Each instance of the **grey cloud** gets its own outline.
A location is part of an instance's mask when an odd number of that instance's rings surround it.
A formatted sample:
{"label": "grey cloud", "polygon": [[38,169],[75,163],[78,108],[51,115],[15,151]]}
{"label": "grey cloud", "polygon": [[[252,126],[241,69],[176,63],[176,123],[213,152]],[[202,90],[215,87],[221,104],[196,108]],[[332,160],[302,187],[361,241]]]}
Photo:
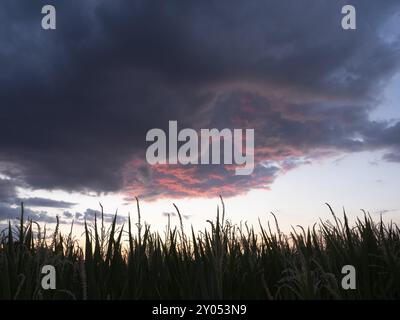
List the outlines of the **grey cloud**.
{"label": "grey cloud", "polygon": [[[170,211],[172,212],[162,212],[162,216],[167,217],[178,217],[178,214],[176,212]],[[188,219],[192,216],[187,214],[182,214],[182,216],[184,219]]]}
{"label": "grey cloud", "polygon": [[38,197],[33,197],[31,198],[22,198],[18,199],[18,202],[23,202],[26,206],[31,207],[39,207],[58,208],[69,208],[77,204],[75,203],[50,199]]}
{"label": "grey cloud", "polygon": [[[85,220],[90,223],[95,221],[94,220],[97,215],[97,219],[101,219],[101,213],[100,211],[88,208],[83,213],[81,212],[77,212],[73,213],[69,211],[64,211],[63,213],[63,217],[67,219],[74,219],[74,222],[78,224],[83,224]],[[109,223],[110,223],[114,220],[115,214],[103,213],[104,222]],[[116,222],[117,224],[121,224],[125,222],[127,218],[122,216],[117,215]]]}
{"label": "grey cloud", "polygon": [[74,217],[74,214],[68,211],[64,211],[63,214],[65,218],[70,219]]}
{"label": "grey cloud", "polygon": [[387,153],[383,156],[384,160],[391,162],[396,162],[400,163],[400,148],[396,149],[393,152]]}
{"label": "grey cloud", "polygon": [[8,201],[16,196],[15,184],[14,184],[12,180],[6,179],[0,179],[0,202]]}
{"label": "grey cloud", "polygon": [[[37,222],[52,223],[56,223],[56,216],[44,211],[35,211],[25,207],[24,212],[24,219],[31,219]],[[11,207],[7,205],[0,203],[0,221],[15,220],[19,220],[21,216],[21,209],[18,207]]]}

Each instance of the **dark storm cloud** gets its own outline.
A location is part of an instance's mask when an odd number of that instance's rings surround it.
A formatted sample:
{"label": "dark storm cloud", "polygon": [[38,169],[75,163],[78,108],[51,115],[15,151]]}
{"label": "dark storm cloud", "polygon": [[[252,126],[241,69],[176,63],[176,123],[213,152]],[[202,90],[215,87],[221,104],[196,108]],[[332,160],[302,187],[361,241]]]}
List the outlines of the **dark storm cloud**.
{"label": "dark storm cloud", "polygon": [[[81,1],[55,2],[58,14],[56,31],[43,31],[40,27],[40,8],[48,1],[3,0],[0,5],[0,105],[0,172],[34,188],[105,192],[125,190],[129,193],[152,197],[163,196],[194,196],[224,193],[232,195],[260,187],[267,187],[279,173],[311,160],[322,153],[345,152],[384,148],[399,148],[399,125],[369,121],[368,113],[376,104],[382,87],[399,68],[399,39],[389,42],[380,32],[386,21],[400,9],[398,1],[354,1],[358,14],[358,31],[344,32],[340,26],[342,1],[184,1]],[[170,167],[164,168],[150,167],[144,162],[146,130],[157,127],[166,128],[169,120],[176,120],[184,127],[255,127],[258,165],[251,177],[233,176],[229,168],[212,166],[189,168]],[[0,187],[0,194],[13,195],[6,184]],[[388,161],[397,159],[392,152],[387,154]]]}

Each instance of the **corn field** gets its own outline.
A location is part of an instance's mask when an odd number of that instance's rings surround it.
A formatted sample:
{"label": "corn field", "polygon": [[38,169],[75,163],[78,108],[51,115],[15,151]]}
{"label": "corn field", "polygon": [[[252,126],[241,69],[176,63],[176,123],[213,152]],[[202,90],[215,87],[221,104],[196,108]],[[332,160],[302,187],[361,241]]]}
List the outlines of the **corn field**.
{"label": "corn field", "polygon": [[[225,219],[225,210],[222,202],[222,209],[204,231],[185,233],[178,208],[181,226],[171,228],[168,223],[165,233],[153,232],[148,224],[141,222],[139,206],[136,222],[130,216],[125,225],[117,225],[115,217],[112,223],[105,225],[103,212],[91,222],[85,220],[83,242],[74,238],[72,225],[70,234],[62,235],[58,225],[50,236],[34,221],[24,219],[24,210],[21,204],[21,219],[14,227],[10,222],[8,228],[2,231],[0,238],[0,299],[179,299],[350,299],[400,299],[400,230],[394,223],[374,222],[367,213],[350,227],[345,213],[339,218],[332,212],[332,222],[320,222],[311,228],[296,227],[288,234],[281,233],[276,218],[272,231],[269,222],[264,227],[261,221],[257,230],[247,225],[236,225]],[[41,286],[41,268],[45,265],[53,265],[56,270],[56,290],[44,290]],[[357,273],[356,290],[344,290],[340,284],[343,276],[341,272],[344,265],[353,265]]]}

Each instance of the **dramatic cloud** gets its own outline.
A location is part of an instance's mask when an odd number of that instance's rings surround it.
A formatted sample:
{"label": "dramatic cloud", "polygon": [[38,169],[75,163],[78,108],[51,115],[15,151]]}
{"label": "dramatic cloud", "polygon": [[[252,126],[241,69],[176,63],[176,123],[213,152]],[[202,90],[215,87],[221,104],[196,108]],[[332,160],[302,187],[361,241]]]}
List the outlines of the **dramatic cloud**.
{"label": "dramatic cloud", "polygon": [[[47,32],[40,29],[40,9],[44,1],[3,0],[0,5],[0,68],[0,173],[34,189],[61,189],[69,191],[125,192],[128,198],[137,195],[149,198],[193,196],[235,195],[256,188],[267,188],[279,174],[315,159],[343,152],[355,152],[363,150],[388,149],[386,160],[399,162],[400,124],[370,121],[369,113],[378,104],[383,86],[399,70],[400,40],[397,34],[381,33],[386,24],[400,10],[398,0],[377,1],[373,0],[354,1],[359,17],[357,31],[345,32],[340,27],[342,1],[245,1],[231,0],[186,2],[178,1],[71,1],[57,3],[58,21],[57,30]],[[257,167],[251,176],[235,176],[231,166],[149,166],[145,160],[145,134],[151,128],[167,128],[169,120],[177,120],[180,128],[255,128]],[[15,197],[14,190],[6,180],[0,180],[0,199]],[[49,202],[31,199],[33,205],[68,207],[74,204]]]}

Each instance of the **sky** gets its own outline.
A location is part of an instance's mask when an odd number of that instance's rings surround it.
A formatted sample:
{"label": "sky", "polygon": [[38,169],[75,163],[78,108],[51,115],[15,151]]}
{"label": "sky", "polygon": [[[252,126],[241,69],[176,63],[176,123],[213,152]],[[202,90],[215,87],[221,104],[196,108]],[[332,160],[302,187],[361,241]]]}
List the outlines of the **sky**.
{"label": "sky", "polygon": [[[140,199],[143,218],[156,228],[162,229],[169,214],[176,221],[174,202],[185,216],[185,224],[200,228],[206,225],[206,220],[215,217],[220,195],[224,198],[227,219],[258,224],[257,218],[269,220],[273,211],[286,231],[293,225],[308,225],[330,217],[327,202],[340,214],[345,209],[351,218],[362,215],[361,209],[368,210],[375,219],[381,217],[400,222],[400,204],[397,190],[400,179],[400,4],[398,0],[351,0],[357,12],[357,30],[343,30],[341,9],[348,1],[230,0],[209,1],[101,0],[39,1],[1,0],[0,8],[0,226],[19,216],[19,203],[24,201],[26,215],[39,222],[53,224],[57,214],[66,226],[73,220],[79,225],[86,219],[91,220],[102,203],[109,221],[118,209],[121,223],[129,213],[136,215],[136,196]],[[153,128],[167,129],[170,120],[177,121],[179,129],[226,128],[255,129],[255,168],[250,176],[235,175],[230,165],[150,165],[146,160],[146,133]],[[57,30],[41,29],[41,7],[52,3],[57,9]]]}

